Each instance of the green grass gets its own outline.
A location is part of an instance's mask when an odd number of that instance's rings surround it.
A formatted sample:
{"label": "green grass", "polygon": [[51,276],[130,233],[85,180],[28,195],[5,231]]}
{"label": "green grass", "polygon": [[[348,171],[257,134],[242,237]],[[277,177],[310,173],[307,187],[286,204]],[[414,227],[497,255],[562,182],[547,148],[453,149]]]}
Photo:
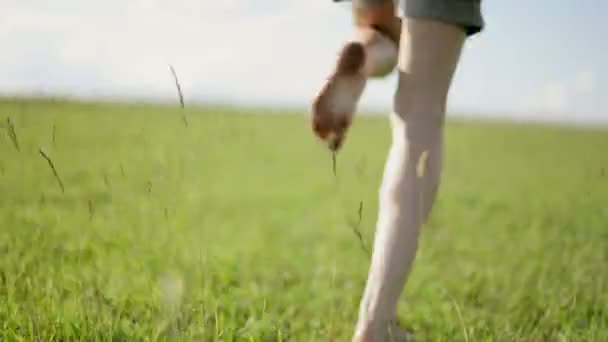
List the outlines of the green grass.
{"label": "green grass", "polygon": [[[223,109],[186,109],[190,127],[184,127],[179,107],[118,104],[81,104],[57,101],[1,100],[0,111],[3,126],[0,137],[0,341],[146,341],[151,340],[214,341],[349,341],[369,262],[348,222],[356,219],[360,200],[364,203],[361,229],[368,245],[372,240],[377,208],[377,190],[390,137],[386,118],[358,118],[342,153],[338,157],[338,178],[334,178],[329,153],[311,134],[305,115],[278,115]],[[423,229],[420,252],[400,306],[401,321],[414,329],[420,341],[608,341],[608,132],[550,127],[464,122],[449,122],[446,132],[446,159],[440,194],[430,223]],[[62,193],[46,161],[37,153],[40,147],[52,158],[66,190]],[[8,115],[14,123],[20,146],[18,152],[5,132]],[[53,124],[57,135],[53,144]]]}

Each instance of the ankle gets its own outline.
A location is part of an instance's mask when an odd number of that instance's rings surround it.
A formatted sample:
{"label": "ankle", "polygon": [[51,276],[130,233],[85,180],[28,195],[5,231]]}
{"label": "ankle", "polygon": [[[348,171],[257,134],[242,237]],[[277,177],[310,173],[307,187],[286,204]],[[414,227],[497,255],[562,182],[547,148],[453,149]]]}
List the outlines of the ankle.
{"label": "ankle", "polygon": [[389,327],[390,322],[383,322],[372,320],[366,320],[364,319],[359,321],[356,327],[353,339],[353,342],[374,342],[381,341],[383,342],[386,338]]}
{"label": "ankle", "polygon": [[361,55],[361,73],[368,78],[381,78],[386,76],[394,70],[398,61],[398,45],[387,36],[381,32],[371,27],[359,27],[356,30],[352,41],[346,45],[349,46],[355,44],[362,48]]}
{"label": "ankle", "polygon": [[377,4],[377,1],[363,0],[353,1],[353,14],[355,25],[359,27],[363,27],[374,28],[386,35],[395,43],[398,44],[400,39],[401,29],[401,21],[395,14],[395,9],[394,4],[392,1],[381,4]]}

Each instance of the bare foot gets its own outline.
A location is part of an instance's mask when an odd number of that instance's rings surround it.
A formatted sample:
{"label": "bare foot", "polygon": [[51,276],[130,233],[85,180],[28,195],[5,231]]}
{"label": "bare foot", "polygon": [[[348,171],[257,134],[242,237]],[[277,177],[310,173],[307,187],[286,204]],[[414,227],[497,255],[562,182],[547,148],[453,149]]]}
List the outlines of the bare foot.
{"label": "bare foot", "polygon": [[349,42],[343,48],[340,54],[334,71],[326,82],[313,102],[312,111],[313,130],[322,139],[327,141],[331,150],[338,150],[341,146],[347,130],[350,126],[360,97],[366,85],[367,77],[362,73],[365,62],[366,54],[363,44],[359,42]]}
{"label": "bare foot", "polygon": [[398,46],[390,37],[371,27],[357,27],[352,41],[345,44],[340,53],[334,70],[318,94],[313,102],[312,110],[314,131],[320,138],[327,141],[331,150],[335,151],[342,146],[347,129],[351,126],[353,116],[368,79],[385,77],[395,68],[398,58]]}

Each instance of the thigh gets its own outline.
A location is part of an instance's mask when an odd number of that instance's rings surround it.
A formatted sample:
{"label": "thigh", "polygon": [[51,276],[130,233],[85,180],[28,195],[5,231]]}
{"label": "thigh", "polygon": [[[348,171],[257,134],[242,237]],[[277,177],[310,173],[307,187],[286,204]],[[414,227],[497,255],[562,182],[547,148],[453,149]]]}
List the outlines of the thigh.
{"label": "thigh", "polygon": [[403,17],[402,24],[398,66],[399,70],[399,96],[407,96],[419,102],[423,99],[428,99],[438,103],[443,103],[449,89],[454,73],[459,61],[466,34],[460,26],[429,18]]}

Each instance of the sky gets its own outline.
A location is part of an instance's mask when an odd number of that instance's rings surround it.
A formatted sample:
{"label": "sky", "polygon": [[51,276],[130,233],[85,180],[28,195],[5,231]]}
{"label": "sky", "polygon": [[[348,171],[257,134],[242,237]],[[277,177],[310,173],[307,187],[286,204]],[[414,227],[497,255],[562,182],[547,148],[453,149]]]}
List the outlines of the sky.
{"label": "sky", "polygon": [[[177,95],[167,65],[172,64],[178,73],[186,101],[306,108],[331,69],[340,46],[353,32],[348,4],[336,4],[329,0],[110,0],[100,1],[64,0],[0,0],[0,94],[62,96],[81,98],[108,98],[174,101]],[[482,0],[486,29],[467,41],[450,92],[448,110],[450,114],[538,121],[563,121],[582,124],[608,124],[608,45],[607,0]],[[360,103],[363,110],[390,111],[397,77],[371,81]]]}

